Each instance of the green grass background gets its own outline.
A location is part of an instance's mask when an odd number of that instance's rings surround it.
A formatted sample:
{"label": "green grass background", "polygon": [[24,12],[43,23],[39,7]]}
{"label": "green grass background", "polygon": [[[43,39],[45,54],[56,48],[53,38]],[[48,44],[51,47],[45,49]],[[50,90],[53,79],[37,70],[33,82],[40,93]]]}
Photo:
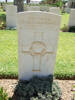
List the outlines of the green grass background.
{"label": "green grass background", "polygon": [[63,25],[67,26],[69,22],[69,14],[65,13],[62,13],[61,18],[61,28],[65,26]]}

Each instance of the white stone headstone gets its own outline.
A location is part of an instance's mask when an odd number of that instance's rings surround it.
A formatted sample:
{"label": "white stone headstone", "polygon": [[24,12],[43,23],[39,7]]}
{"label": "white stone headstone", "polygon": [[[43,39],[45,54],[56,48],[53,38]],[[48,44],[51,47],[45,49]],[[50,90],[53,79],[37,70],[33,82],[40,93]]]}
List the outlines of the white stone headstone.
{"label": "white stone headstone", "polygon": [[60,25],[60,15],[49,13],[47,12],[35,11],[33,12],[27,12],[19,13],[17,16],[17,25],[19,40],[19,44],[18,42],[19,46],[19,79],[22,80],[27,80],[31,78],[35,75],[36,77],[36,75],[40,77],[40,76],[44,76],[53,75],[55,62],[56,61],[56,57],[57,45],[59,33]]}
{"label": "white stone headstone", "polygon": [[69,27],[74,26],[75,26],[75,9],[71,9],[70,14],[69,23]]}
{"label": "white stone headstone", "polygon": [[27,11],[40,11],[40,7],[38,6],[28,6],[27,9]]}
{"label": "white stone headstone", "polygon": [[13,28],[16,27],[16,17],[17,19],[16,15],[17,11],[17,6],[11,5],[7,5],[6,8],[6,23],[7,27]]}
{"label": "white stone headstone", "polygon": [[60,14],[60,8],[58,7],[51,7],[50,6],[49,11],[56,14]]}
{"label": "white stone headstone", "polygon": [[24,11],[27,11],[27,7],[29,6],[25,5],[24,7]]}

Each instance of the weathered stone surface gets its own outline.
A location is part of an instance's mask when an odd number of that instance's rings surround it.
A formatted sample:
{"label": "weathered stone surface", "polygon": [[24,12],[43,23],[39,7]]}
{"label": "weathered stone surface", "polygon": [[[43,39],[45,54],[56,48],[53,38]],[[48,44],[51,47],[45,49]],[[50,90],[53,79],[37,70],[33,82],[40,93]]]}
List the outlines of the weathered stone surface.
{"label": "weathered stone surface", "polygon": [[17,6],[11,5],[7,5],[6,8],[6,23],[7,27],[11,28],[16,27],[16,16],[17,10]]}
{"label": "weathered stone surface", "polygon": [[46,12],[36,11],[31,11],[29,12],[19,13],[17,16],[17,26],[19,38],[18,37],[19,41],[19,44],[18,42],[19,46],[19,79],[22,80],[27,80],[31,78],[35,75],[40,76],[44,76],[53,75],[55,62],[56,60],[57,41],[58,41],[60,22],[60,15],[55,14]]}
{"label": "weathered stone surface", "polygon": [[69,27],[74,26],[75,26],[75,9],[71,9],[70,14],[69,23]]}

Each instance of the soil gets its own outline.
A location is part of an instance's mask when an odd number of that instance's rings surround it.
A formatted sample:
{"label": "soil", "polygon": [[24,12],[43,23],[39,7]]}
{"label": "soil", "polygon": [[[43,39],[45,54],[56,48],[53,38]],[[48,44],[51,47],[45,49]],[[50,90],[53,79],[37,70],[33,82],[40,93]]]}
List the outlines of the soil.
{"label": "soil", "polygon": [[[62,100],[72,100],[72,94],[73,96],[72,91],[72,85],[75,84],[75,80],[53,80],[58,82],[60,87],[62,91]],[[3,87],[6,92],[7,92],[9,97],[12,97],[14,92],[14,90],[17,84],[18,80],[16,79],[0,79],[0,87]]]}

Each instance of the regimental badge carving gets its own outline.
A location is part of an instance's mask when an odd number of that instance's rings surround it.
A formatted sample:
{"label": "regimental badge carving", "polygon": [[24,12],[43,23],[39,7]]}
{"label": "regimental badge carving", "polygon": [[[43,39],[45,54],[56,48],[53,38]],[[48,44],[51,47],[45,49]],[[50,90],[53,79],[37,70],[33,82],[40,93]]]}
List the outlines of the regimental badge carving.
{"label": "regimental badge carving", "polygon": [[[32,56],[33,62],[33,66],[32,71],[35,72],[40,72],[41,70],[42,57],[48,54],[54,54],[54,52],[47,51],[47,47],[45,43],[41,41],[33,41],[30,46],[28,51],[23,50],[24,46],[22,49],[22,53],[27,54]],[[37,65],[37,69],[36,67]]]}

